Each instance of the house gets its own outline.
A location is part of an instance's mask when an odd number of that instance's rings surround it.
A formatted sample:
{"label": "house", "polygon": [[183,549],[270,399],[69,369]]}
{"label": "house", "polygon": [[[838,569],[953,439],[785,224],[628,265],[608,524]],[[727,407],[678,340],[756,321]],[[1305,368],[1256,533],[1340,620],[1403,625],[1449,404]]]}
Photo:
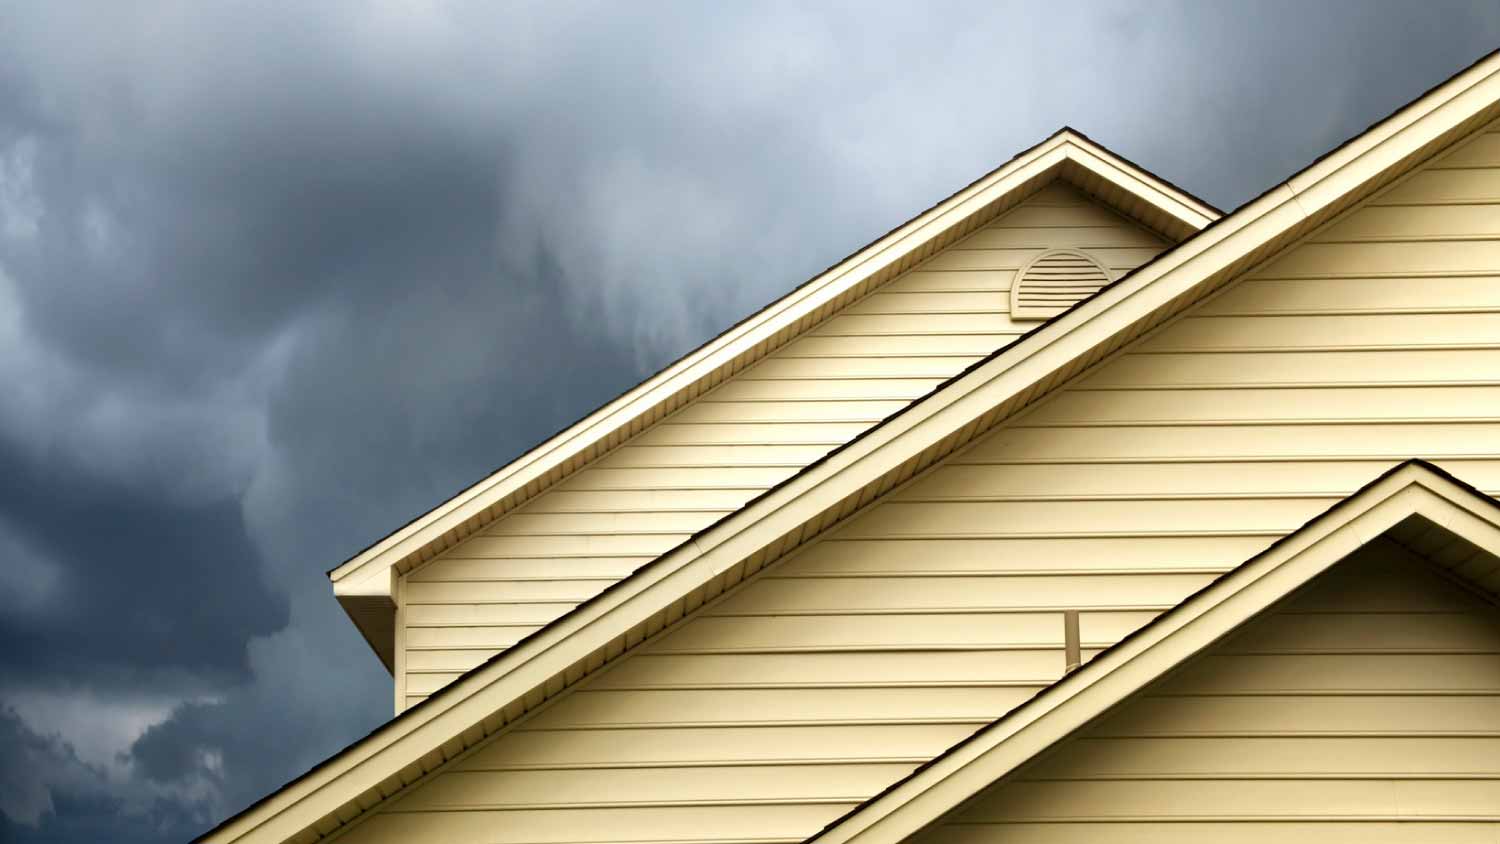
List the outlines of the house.
{"label": "house", "polygon": [[205,842],[769,842],[1354,841],[1495,841],[1500,830],[1500,506],[1489,496],[1500,484],[1500,54],[1490,55],[1228,215],[1068,129],[1023,152],[331,572],[336,597],[393,674],[395,719],[202,837]]}

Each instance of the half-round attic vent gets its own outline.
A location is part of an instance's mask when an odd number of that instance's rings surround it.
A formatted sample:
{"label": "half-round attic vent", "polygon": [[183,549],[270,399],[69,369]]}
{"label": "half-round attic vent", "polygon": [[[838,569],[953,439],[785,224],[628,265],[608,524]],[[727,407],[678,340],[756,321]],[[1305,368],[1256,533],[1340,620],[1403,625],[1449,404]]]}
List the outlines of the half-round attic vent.
{"label": "half-round attic vent", "polygon": [[1098,261],[1084,252],[1068,249],[1048,250],[1036,257],[1018,272],[1011,291],[1011,318],[1024,320],[1045,319],[1055,316],[1096,292],[1110,281],[1110,276]]}

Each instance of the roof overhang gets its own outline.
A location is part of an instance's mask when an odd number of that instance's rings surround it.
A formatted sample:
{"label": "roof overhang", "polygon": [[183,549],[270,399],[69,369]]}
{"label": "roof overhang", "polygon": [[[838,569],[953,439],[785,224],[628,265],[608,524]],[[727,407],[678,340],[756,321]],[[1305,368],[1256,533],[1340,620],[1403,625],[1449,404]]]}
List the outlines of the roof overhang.
{"label": "roof overhang", "polygon": [[[1463,135],[1495,119],[1500,110],[1500,54],[1494,52],[1263,195],[952,379],[924,397],[484,664],[199,839],[218,842],[312,841],[357,820],[368,809],[420,783],[427,774],[743,578],[789,552],[1106,356],[1378,190]],[[1032,160],[1033,173],[1060,162]]]}
{"label": "roof overhang", "polygon": [[394,599],[392,578],[438,555],[669,413],[843,308],[856,299],[991,220],[1053,180],[1065,180],[1115,210],[1177,243],[1219,218],[1219,211],[1071,130],[1065,128],[847,258],[484,479],[329,572],[336,598],[389,669],[393,664]]}
{"label": "roof overhang", "polygon": [[1411,461],[1400,465],[1210,585],[892,787],[858,807],[809,840],[825,844],[897,844],[972,799],[1001,778],[1145,688],[1368,543],[1387,538],[1424,557],[1494,600],[1500,591],[1500,503],[1425,462]]}

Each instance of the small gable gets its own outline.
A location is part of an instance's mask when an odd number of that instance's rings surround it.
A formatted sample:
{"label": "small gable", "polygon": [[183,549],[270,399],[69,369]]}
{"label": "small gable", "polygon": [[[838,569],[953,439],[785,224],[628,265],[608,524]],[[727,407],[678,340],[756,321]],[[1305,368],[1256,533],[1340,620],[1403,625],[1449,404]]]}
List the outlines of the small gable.
{"label": "small gable", "polygon": [[869,428],[1035,326],[1009,313],[1018,270],[1060,250],[1085,250],[1104,264],[1096,271],[1112,279],[1153,258],[1170,244],[1063,181],[1054,181],[987,224],[861,299],[442,555],[403,577],[396,666],[397,709],[414,705],[455,679]]}
{"label": "small gable", "polygon": [[1156,683],[911,840],[963,844],[1087,841],[1136,842],[1242,842],[1490,841],[1500,830],[1500,609],[1443,574],[1431,563],[1387,538],[1366,546],[1181,669]]}

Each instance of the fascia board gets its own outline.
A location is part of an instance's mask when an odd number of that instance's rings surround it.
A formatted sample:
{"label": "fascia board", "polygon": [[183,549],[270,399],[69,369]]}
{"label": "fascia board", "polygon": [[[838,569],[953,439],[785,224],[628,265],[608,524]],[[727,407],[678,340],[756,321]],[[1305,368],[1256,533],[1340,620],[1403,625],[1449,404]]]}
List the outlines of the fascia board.
{"label": "fascia board", "polygon": [[1404,135],[1416,134],[1435,137],[1496,103],[1497,78],[1500,74],[1500,50],[1476,63],[1473,67],[1451,78],[1291,177],[1286,182],[1297,195],[1313,200],[1324,194],[1341,195],[1350,180],[1361,179],[1395,165],[1409,150],[1406,145],[1386,145]]}

